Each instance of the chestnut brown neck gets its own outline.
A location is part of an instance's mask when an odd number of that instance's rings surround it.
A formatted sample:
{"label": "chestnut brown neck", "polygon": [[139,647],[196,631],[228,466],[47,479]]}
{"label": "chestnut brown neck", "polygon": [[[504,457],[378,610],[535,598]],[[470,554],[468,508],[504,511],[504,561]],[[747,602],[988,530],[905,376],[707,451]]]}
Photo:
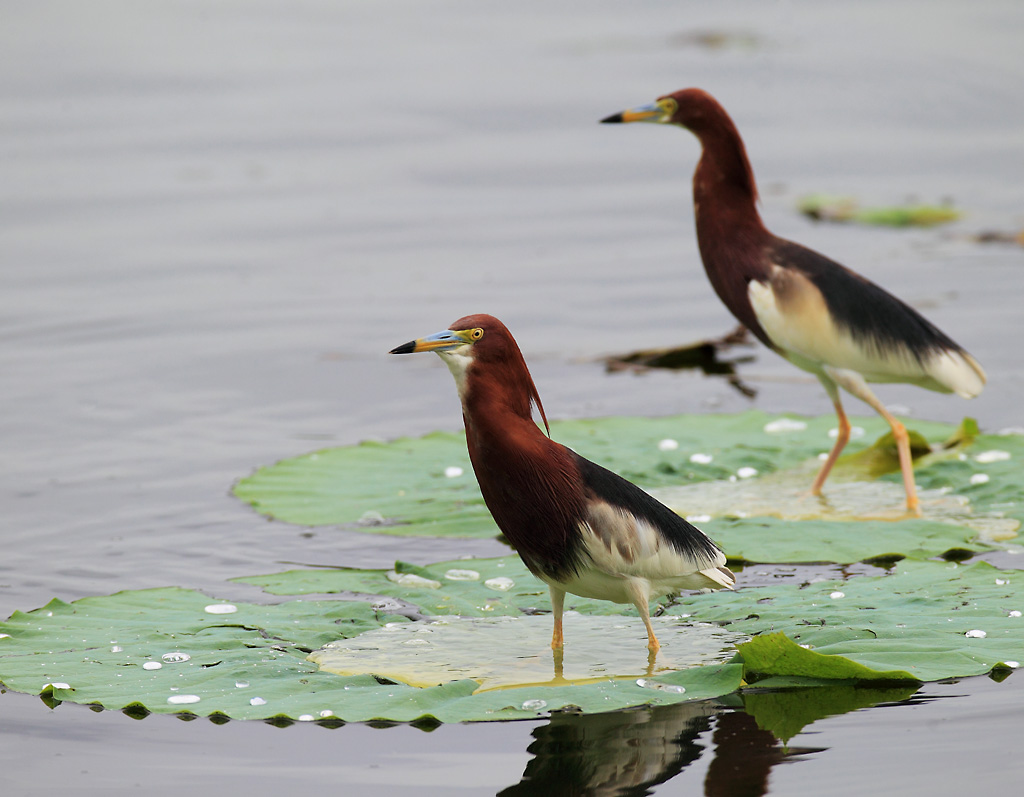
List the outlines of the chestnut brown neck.
{"label": "chestnut brown neck", "polygon": [[763,224],[757,209],[757,188],[742,139],[723,109],[696,133],[702,144],[702,154],[693,177],[693,195],[698,243],[705,270],[716,293],[734,315],[758,337],[770,345],[754,314],[747,293],[747,284],[752,280],[768,280],[771,267],[768,252],[773,237]]}
{"label": "chestnut brown neck", "polygon": [[717,106],[693,131],[701,142],[702,154],[693,177],[693,190],[699,235],[703,229],[714,236],[722,226],[729,230],[748,230],[752,233],[767,234],[756,207],[758,197],[755,179],[743,142],[733,122],[721,107]]}
{"label": "chestnut brown neck", "polygon": [[532,381],[526,371],[525,375],[511,373],[502,363],[471,374],[463,403],[468,449],[484,500],[497,524],[532,571],[562,577],[579,567],[577,528],[584,514],[584,499],[578,472],[569,450],[549,439],[533,420],[530,410]]}

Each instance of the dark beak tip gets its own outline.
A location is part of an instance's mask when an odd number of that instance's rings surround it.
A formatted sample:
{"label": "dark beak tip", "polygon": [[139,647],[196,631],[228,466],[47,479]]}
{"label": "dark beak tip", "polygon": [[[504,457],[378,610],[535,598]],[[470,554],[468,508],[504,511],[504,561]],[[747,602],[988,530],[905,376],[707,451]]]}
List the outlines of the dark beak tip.
{"label": "dark beak tip", "polygon": [[389,352],[391,354],[406,354],[413,353],[415,348],[415,341],[411,341],[396,347]]}
{"label": "dark beak tip", "polygon": [[623,120],[622,113],[620,112],[600,120],[600,123],[621,123]]}

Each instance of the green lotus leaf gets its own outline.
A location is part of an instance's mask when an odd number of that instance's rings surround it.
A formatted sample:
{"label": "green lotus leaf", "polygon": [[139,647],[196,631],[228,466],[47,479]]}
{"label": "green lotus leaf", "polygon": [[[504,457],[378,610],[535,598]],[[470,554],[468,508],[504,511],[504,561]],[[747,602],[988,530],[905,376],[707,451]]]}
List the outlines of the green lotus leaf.
{"label": "green lotus leaf", "polygon": [[[295,595],[353,593],[391,597],[413,605],[418,612],[430,616],[455,614],[469,617],[512,616],[550,610],[547,586],[533,576],[516,555],[486,559],[456,560],[417,567],[398,561],[393,569],[336,569],[294,570],[273,574],[243,577],[233,580],[255,585],[274,595]],[[609,602],[566,595],[566,608],[586,614],[608,615],[621,613],[621,608]]]}
{"label": "green lotus leaf", "polygon": [[[752,411],[738,415],[625,418],[560,422],[551,426],[554,438],[644,487],[720,541],[732,561],[848,563],[878,558],[929,557],[953,551],[979,551],[1014,538],[1024,515],[1024,491],[1014,469],[1024,452],[1022,435],[981,435],[969,418],[960,427],[915,421],[915,440],[930,439],[933,451],[917,458],[916,475],[921,492],[924,518],[907,518],[889,430],[880,418],[855,419],[855,426],[865,430],[837,465],[822,499],[806,494],[820,455],[831,446],[832,417],[808,419]],[[267,515],[295,524],[357,527],[388,534],[470,537],[494,537],[498,532],[480,496],[461,434],[434,433],[421,438],[326,449],[262,468],[234,486],[236,495]],[[881,437],[873,446],[863,442]]]}
{"label": "green lotus leaf", "polygon": [[962,214],[954,208],[947,205],[930,205],[922,204],[897,206],[861,208],[854,198],[816,194],[802,198],[798,204],[799,211],[813,219],[835,222],[855,222],[864,224],[895,227],[930,227],[948,223],[958,220]]}
{"label": "green lotus leaf", "polygon": [[917,680],[914,676],[903,670],[877,670],[839,655],[827,655],[812,651],[794,642],[781,632],[775,632],[758,636],[738,646],[748,677],[770,675],[797,676],[812,678],[859,681],[888,681]]}
{"label": "green lotus leaf", "polygon": [[[1020,593],[1024,572],[1001,570],[981,561],[967,565],[906,559],[896,564],[889,575],[812,583],[797,587],[791,584],[715,593],[712,601],[700,601],[691,596],[679,599],[666,612],[686,615],[688,619],[712,623],[738,633],[761,634],[775,631],[819,654],[843,656],[872,670],[884,672],[899,670],[920,681],[985,674],[1004,663],[1024,661],[1024,600]],[[822,676],[823,668],[810,673],[767,670],[766,674]]]}
{"label": "green lotus leaf", "polygon": [[[367,647],[380,646],[378,631],[399,622],[423,629],[436,611],[454,606],[466,616],[445,618],[449,626],[495,616],[526,623],[543,646],[551,618],[531,616],[549,608],[543,589],[513,556],[499,559],[446,562],[420,568],[398,565],[393,571],[319,570],[250,578],[281,592],[337,588],[349,597],[368,592],[381,596],[373,600],[295,600],[271,606],[226,603],[189,590],[170,588],[125,592],[68,603],[56,601],[28,613],[17,612],[0,627],[0,682],[17,691],[133,712],[186,713],[248,719],[335,721],[471,721],[533,717],[569,707],[586,712],[710,698],[736,692],[744,676],[760,689],[804,683],[869,682],[897,676],[927,681],[1009,670],[1024,658],[1019,591],[1022,571],[997,569],[983,562],[968,565],[906,560],[880,575],[800,584],[742,587],[736,591],[687,595],[661,609],[658,634],[703,637],[720,661],[689,667],[672,665],[680,647],[646,668],[642,627],[632,608],[568,598],[567,610],[587,610],[567,617],[567,650],[563,663],[552,655],[550,677],[528,673],[529,684],[507,678],[482,690],[480,681],[457,673],[426,687],[400,683],[401,671],[381,675],[371,659],[366,672],[331,673],[320,669],[308,656],[333,641],[365,639]],[[464,657],[499,660],[506,646],[469,632],[468,643],[450,643]],[[624,665],[571,682],[582,655],[591,667],[612,660],[611,647],[628,652]],[[752,637],[729,662],[729,641]],[[401,575],[415,575],[421,582],[403,583]]]}
{"label": "green lotus leaf", "polygon": [[[148,712],[224,716],[236,719],[270,719],[325,722],[382,720],[408,722],[427,718],[445,722],[527,718],[569,707],[591,712],[704,699],[736,691],[740,684],[742,666],[723,663],[677,671],[660,668],[641,687],[634,673],[628,680],[609,676],[582,686],[560,684],[499,689],[477,694],[479,682],[461,677],[427,688],[413,687],[367,673],[342,676],[323,671],[307,658],[312,649],[405,619],[382,612],[363,601],[296,601],[270,606],[219,602],[195,591],[165,588],[117,593],[68,603],[56,600],[30,613],[17,612],[0,627],[0,680],[8,689],[45,696],[52,704],[67,701],[125,710],[140,716]],[[635,634],[644,675],[647,660],[642,625]],[[493,659],[494,651],[476,650]]]}

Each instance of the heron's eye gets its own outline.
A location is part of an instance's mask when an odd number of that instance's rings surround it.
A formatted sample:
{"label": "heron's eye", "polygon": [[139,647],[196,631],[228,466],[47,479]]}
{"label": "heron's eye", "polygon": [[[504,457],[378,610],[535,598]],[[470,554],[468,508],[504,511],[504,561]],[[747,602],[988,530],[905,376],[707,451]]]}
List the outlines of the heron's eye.
{"label": "heron's eye", "polygon": [[484,330],[481,328],[474,328],[470,334],[471,338],[475,341],[481,339],[484,334]]}

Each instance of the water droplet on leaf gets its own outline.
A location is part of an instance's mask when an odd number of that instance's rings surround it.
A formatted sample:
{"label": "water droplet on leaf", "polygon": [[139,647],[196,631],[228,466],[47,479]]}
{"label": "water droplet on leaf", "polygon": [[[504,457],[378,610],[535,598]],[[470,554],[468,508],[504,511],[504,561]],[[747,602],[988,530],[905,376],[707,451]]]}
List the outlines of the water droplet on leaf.
{"label": "water droplet on leaf", "polygon": [[685,693],[685,687],[672,684],[666,684],[643,678],[636,679],[636,684],[641,687],[679,694]]}
{"label": "water droplet on leaf", "polygon": [[479,580],[480,575],[477,571],[465,569],[449,569],[444,575],[445,579],[456,581],[474,581]]}
{"label": "water droplet on leaf", "polygon": [[208,605],[204,608],[204,612],[212,614],[228,614],[238,612],[237,606],[229,603],[218,603]]}
{"label": "water droplet on leaf", "polygon": [[430,589],[439,589],[442,583],[415,574],[407,573],[399,573],[392,571],[387,574],[388,580],[403,586]]}
{"label": "water droplet on leaf", "polygon": [[764,430],[767,433],[777,433],[793,431],[801,431],[806,430],[807,426],[805,422],[793,419],[785,418],[780,418],[765,425]]}

